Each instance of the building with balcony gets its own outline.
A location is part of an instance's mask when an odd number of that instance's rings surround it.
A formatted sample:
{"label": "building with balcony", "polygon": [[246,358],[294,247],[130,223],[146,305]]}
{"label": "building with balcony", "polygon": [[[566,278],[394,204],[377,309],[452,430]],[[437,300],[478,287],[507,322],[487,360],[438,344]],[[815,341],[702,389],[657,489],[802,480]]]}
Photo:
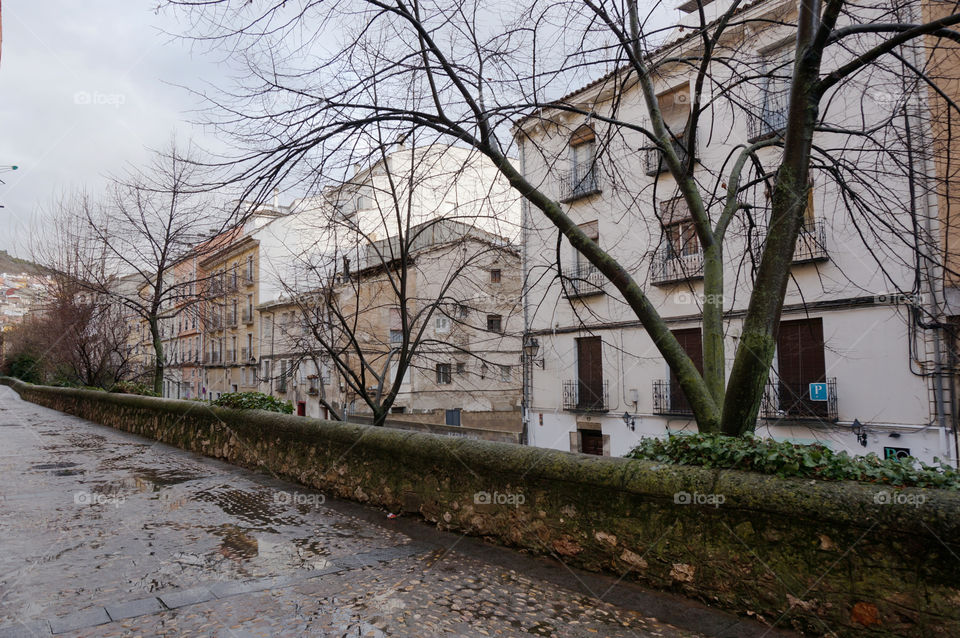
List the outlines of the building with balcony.
{"label": "building with balcony", "polygon": [[[942,327],[917,317],[942,317],[942,279],[912,265],[917,260],[909,247],[862,231],[853,220],[859,210],[827,175],[814,170],[793,258],[776,347],[756,426],[757,435],[805,443],[816,442],[855,454],[899,455],[905,451],[925,461],[956,458],[951,386],[954,373],[935,352],[947,353]],[[663,161],[663,152],[638,130],[611,125],[616,120],[650,125],[646,102],[627,72],[613,71],[517,123],[514,133],[527,180],[556,200],[574,223],[629,271],[697,369],[703,372],[704,250],[675,176]],[[697,431],[690,405],[653,341],[621,296],[539,211],[524,209],[524,281],[527,425],[531,445],[596,454],[624,455],[644,437]],[[713,93],[694,130],[690,110],[697,75],[679,60],[698,55],[696,28],[675,33],[649,59],[658,65],[653,88],[682,169],[707,193],[721,192],[736,149],[761,140],[777,141],[786,124],[786,93],[792,74],[795,2],[770,0],[743,5],[735,32],[736,59],[750,67],[754,80],[741,83],[728,100]],[[762,251],[770,233],[770,197],[759,187],[749,193],[731,222],[723,243],[723,335],[728,375]],[[856,117],[867,126],[884,115],[859,87],[840,87],[823,112],[830,122]],[[883,185],[892,201],[910,202],[913,183],[894,174]],[[756,162],[763,167],[777,166],[779,149],[773,143],[756,149]],[[913,289],[916,281],[937,293],[919,300],[890,292]],[[906,203],[894,212],[894,227],[910,228]],[[687,3],[682,21],[697,23],[697,3]],[[917,127],[916,152],[929,145],[929,132]],[[937,210],[921,209],[917,219],[937,224]],[[715,224],[721,203],[706,201],[707,214]],[[707,16],[729,6],[719,1],[706,8]],[[844,158],[853,163],[864,160],[853,147]],[[956,51],[945,62],[956,65]]]}

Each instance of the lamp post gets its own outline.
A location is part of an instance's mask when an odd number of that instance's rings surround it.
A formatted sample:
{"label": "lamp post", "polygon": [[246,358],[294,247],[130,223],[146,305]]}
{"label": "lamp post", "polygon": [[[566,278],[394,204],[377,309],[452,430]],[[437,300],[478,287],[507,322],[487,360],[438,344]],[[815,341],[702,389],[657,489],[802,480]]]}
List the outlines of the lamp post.
{"label": "lamp post", "polygon": [[[522,375],[523,379],[522,398],[522,422],[521,445],[529,445],[529,432],[530,408],[532,392],[532,382],[533,366],[536,356],[539,351],[540,345],[537,339],[528,335],[524,335],[522,350]],[[542,358],[541,360],[541,367],[543,367]]]}

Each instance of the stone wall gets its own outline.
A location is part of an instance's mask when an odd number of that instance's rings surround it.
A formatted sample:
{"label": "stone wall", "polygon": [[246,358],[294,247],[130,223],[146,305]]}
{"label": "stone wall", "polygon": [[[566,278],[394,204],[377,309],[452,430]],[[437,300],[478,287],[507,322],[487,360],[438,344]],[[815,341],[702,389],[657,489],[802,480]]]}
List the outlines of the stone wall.
{"label": "stone wall", "polygon": [[861,484],[775,478],[751,473],[659,465],[627,459],[600,457],[253,411],[237,412],[192,402],[36,386],[4,379],[27,400],[104,424],[308,485],[331,495],[418,515],[436,525],[557,558],[571,566],[612,572],[654,588],[677,592],[731,610],[812,634],[960,636],[960,494],[909,488],[901,491]]}

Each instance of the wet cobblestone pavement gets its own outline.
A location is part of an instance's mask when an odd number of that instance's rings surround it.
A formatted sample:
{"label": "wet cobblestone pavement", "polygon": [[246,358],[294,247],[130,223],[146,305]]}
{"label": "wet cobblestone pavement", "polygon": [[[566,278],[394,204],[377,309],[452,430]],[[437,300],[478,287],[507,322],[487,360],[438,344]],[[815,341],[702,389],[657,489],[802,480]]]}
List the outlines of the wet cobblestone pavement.
{"label": "wet cobblestone pavement", "polygon": [[584,594],[457,550],[458,539],[427,542],[399,529],[380,512],[352,504],[326,502],[319,493],[24,402],[10,388],[0,386],[0,636],[96,636],[552,636],[699,636]]}

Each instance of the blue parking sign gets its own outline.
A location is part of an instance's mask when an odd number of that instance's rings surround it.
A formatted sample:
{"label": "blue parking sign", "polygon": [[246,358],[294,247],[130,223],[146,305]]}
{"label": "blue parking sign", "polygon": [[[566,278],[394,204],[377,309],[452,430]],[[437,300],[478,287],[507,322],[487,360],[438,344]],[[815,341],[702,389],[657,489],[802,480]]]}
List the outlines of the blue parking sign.
{"label": "blue parking sign", "polygon": [[828,401],[828,388],[827,383],[809,383],[809,396],[811,401]]}

